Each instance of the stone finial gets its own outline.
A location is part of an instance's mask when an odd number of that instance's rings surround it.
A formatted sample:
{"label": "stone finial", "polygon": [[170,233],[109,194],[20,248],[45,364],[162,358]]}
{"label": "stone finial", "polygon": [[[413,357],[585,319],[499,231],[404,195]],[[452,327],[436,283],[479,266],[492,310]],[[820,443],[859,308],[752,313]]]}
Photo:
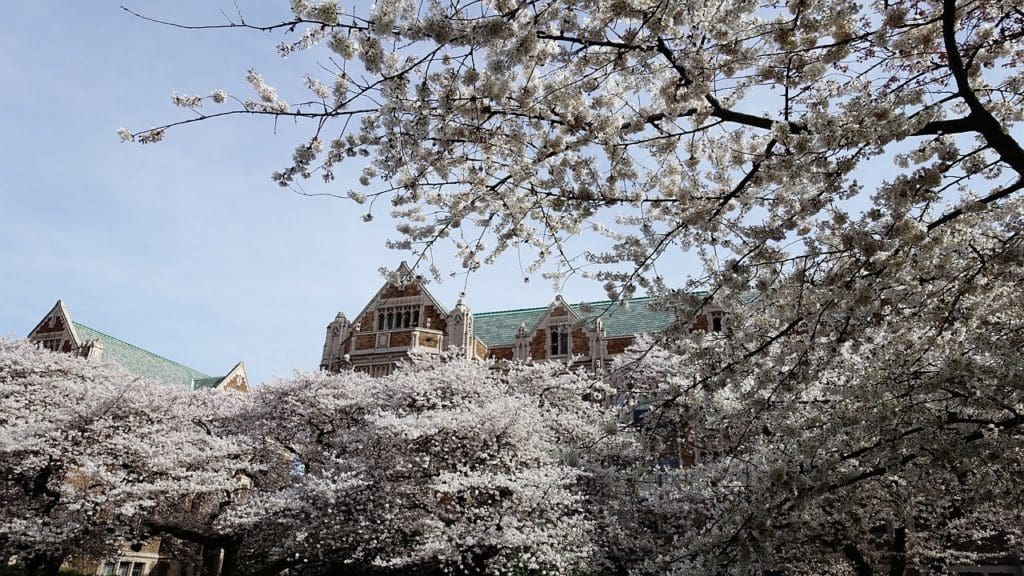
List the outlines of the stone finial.
{"label": "stone finial", "polygon": [[464,316],[469,314],[469,308],[465,301],[466,292],[460,292],[459,297],[453,309],[453,312],[456,312]]}
{"label": "stone finial", "polygon": [[412,270],[404,259],[399,265],[395,272],[395,276],[397,277],[399,286],[403,286],[417,279],[413,277]]}
{"label": "stone finial", "polygon": [[521,323],[518,330],[518,337],[523,338],[527,336],[527,326],[526,328],[525,322],[521,322]]}

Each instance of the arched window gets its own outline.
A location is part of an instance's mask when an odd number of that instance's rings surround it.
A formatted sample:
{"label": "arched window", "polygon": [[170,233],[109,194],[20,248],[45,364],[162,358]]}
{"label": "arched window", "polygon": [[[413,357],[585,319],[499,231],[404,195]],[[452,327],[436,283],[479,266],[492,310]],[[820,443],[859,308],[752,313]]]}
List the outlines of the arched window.
{"label": "arched window", "polygon": [[563,325],[549,327],[550,335],[550,356],[557,356],[569,354],[568,327]]}
{"label": "arched window", "polygon": [[406,329],[419,326],[420,322],[420,307],[417,305],[405,306],[386,307],[378,308],[378,330],[391,330]]}

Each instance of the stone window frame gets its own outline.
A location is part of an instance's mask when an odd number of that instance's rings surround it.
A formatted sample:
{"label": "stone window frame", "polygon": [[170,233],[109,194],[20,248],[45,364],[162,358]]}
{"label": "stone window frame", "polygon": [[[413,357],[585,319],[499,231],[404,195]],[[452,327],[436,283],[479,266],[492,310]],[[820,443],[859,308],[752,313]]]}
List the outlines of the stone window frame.
{"label": "stone window frame", "polygon": [[408,329],[418,327],[422,316],[421,309],[421,305],[406,305],[402,306],[381,306],[376,309],[377,320],[376,325],[377,331],[384,331]]}
{"label": "stone window frame", "polygon": [[556,324],[551,324],[547,327],[549,332],[548,345],[548,358],[559,358],[571,356],[571,337],[572,327],[567,323],[558,323]]}

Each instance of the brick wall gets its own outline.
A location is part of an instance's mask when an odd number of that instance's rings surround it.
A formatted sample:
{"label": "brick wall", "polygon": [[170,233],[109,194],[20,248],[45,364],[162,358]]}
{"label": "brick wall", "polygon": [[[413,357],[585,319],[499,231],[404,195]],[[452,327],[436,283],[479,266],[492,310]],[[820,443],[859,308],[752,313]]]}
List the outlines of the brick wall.
{"label": "brick wall", "polygon": [[548,331],[545,329],[538,329],[530,343],[530,354],[532,358],[538,360],[547,358]]}
{"label": "brick wall", "polygon": [[[423,311],[423,318],[421,322],[421,326],[426,327],[443,332],[446,330],[446,323],[444,318],[438,310],[433,305],[425,305]],[[429,325],[427,324],[427,320],[429,320]]]}
{"label": "brick wall", "polygon": [[437,349],[440,349],[440,336],[435,334],[429,333],[425,333],[421,332],[419,336],[419,345],[422,347]]}
{"label": "brick wall", "polygon": [[390,347],[407,347],[411,345],[412,341],[412,330],[403,330],[401,331],[395,331],[391,333],[390,340]]}
{"label": "brick wall", "polygon": [[403,297],[416,296],[422,293],[418,284],[411,283],[401,287],[389,284],[382,292],[380,298],[383,299],[399,298]]}
{"label": "brick wall", "polygon": [[51,317],[46,319],[35,333],[38,334],[48,334],[56,332],[60,332],[64,330],[66,326],[62,318],[57,314],[55,314]]}
{"label": "brick wall", "polygon": [[707,316],[701,313],[694,321],[691,327],[692,330],[697,331],[706,331],[709,329],[708,320]]}
{"label": "brick wall", "polygon": [[626,350],[633,343],[634,337],[625,337],[623,338],[619,338],[609,339],[607,342],[607,351],[609,355],[620,354]]}
{"label": "brick wall", "polygon": [[374,334],[361,334],[356,337],[355,344],[355,350],[361,350],[374,349],[376,346],[376,340]]}
{"label": "brick wall", "polygon": [[589,341],[586,331],[581,328],[577,328],[572,334],[571,338],[572,352],[573,355],[582,355],[586,356],[590,354]]}
{"label": "brick wall", "polygon": [[495,347],[488,349],[488,355],[489,357],[501,360],[514,360],[514,351],[512,347]]}

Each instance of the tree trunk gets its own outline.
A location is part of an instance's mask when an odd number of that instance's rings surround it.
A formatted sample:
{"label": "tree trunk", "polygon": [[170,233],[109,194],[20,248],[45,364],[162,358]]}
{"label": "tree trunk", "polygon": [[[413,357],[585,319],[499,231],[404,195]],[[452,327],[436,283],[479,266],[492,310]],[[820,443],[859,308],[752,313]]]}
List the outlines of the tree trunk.
{"label": "tree trunk", "polygon": [[24,571],[27,576],[39,576],[42,563],[42,556],[33,556],[24,561]]}
{"label": "tree trunk", "polygon": [[842,551],[858,576],[873,576],[874,572],[869,564],[856,545],[851,542],[844,545]]}
{"label": "tree trunk", "polygon": [[51,556],[47,556],[43,563],[41,575],[44,576],[58,576],[60,568],[63,563],[63,558]]}
{"label": "tree trunk", "polygon": [[220,576],[233,576],[237,570],[240,550],[240,542],[231,540],[225,543],[223,550],[223,560],[221,566]]}
{"label": "tree trunk", "polygon": [[892,549],[892,556],[890,562],[890,576],[903,576],[906,568],[906,527],[898,527],[895,531]]}

